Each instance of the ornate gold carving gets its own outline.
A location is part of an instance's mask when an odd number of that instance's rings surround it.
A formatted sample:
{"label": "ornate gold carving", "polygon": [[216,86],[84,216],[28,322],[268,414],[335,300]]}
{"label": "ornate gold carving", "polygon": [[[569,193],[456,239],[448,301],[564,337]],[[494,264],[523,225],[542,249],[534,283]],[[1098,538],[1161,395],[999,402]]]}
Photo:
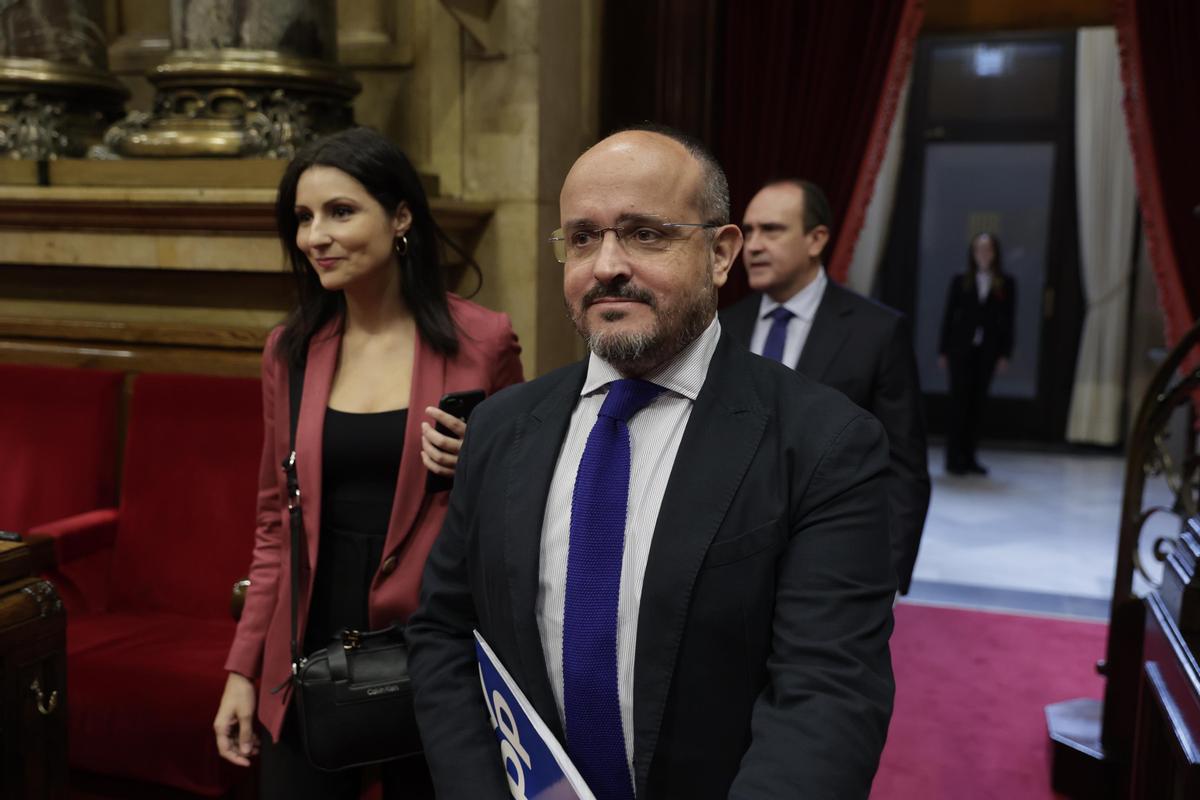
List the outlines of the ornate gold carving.
{"label": "ornate gold carving", "polygon": [[21,592],[34,600],[39,610],[40,616],[44,618],[53,613],[58,613],[62,611],[62,602],[51,582],[42,580],[24,587]]}
{"label": "ornate gold carving", "polygon": [[0,156],[37,160],[84,156],[90,146],[97,144],[104,126],[120,116],[127,92],[113,76],[99,69],[35,58],[0,58]]}
{"label": "ornate gold carving", "polygon": [[353,116],[349,102],[360,88],[347,72],[336,65],[311,60],[286,58],[274,52],[225,50],[208,52],[178,51],[149,75],[157,90],[153,113],[134,112],[105,133],[105,146],[115,154],[137,157],[179,157],[202,156],[290,158],[298,147],[314,137],[353,125]]}

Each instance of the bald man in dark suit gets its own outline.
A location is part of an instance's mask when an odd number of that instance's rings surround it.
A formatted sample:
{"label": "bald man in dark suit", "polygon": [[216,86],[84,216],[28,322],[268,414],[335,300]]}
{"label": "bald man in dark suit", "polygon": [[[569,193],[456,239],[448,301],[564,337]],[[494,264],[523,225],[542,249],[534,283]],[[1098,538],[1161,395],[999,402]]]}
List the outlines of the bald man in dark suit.
{"label": "bald man in dark suit", "polygon": [[472,630],[482,634],[600,800],[745,800],[804,797],[866,800],[886,736],[894,689],[888,650],[895,582],[888,551],[887,444],[880,422],[837,392],[758,357],[720,331],[715,300],[742,243],[738,227],[728,223],[728,188],[719,166],[700,144],[678,134],[633,130],[610,136],[579,157],[559,195],[562,229],[552,235],[573,322],[590,347],[588,358],[490,398],[474,413],[458,464],[449,514],[423,574],[421,607],[406,629],[421,734],[440,800],[509,800],[525,773],[506,771],[480,687]]}

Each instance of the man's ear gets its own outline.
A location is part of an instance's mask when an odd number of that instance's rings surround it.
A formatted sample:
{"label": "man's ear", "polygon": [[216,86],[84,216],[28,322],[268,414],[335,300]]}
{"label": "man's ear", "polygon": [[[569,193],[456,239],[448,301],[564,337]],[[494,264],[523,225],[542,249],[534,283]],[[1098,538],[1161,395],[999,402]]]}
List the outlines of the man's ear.
{"label": "man's ear", "polygon": [[714,286],[719,289],[726,283],[731,267],[739,255],[743,244],[743,235],[739,226],[732,224],[727,224],[717,229],[713,236],[711,253],[712,263],[712,277]]}
{"label": "man's ear", "polygon": [[824,250],[830,238],[831,234],[829,228],[824,225],[817,225],[806,234],[809,239],[809,254],[810,258],[815,259],[819,258]]}
{"label": "man's ear", "polygon": [[394,217],[394,237],[398,238],[406,234],[411,227],[413,219],[411,211],[408,206],[407,202],[401,201],[396,210]]}

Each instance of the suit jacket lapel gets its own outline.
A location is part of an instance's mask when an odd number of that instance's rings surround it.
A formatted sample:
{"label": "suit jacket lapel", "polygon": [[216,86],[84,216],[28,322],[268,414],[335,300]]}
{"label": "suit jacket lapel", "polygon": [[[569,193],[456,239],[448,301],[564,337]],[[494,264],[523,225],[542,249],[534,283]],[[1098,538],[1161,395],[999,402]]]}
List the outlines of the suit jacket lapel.
{"label": "suit jacket lapel", "polygon": [[741,345],[722,335],[713,357],[704,386],[694,404],[661,505],[645,574],[639,612],[634,693],[635,777],[638,796],[644,793],[675,665],[693,586],[709,546],[721,524],[759,444],[768,419],[751,386]]}
{"label": "suit jacket lapel", "polygon": [[297,467],[306,536],[309,591],[315,570],[318,548],[318,533],[321,519],[323,428],[340,347],[341,329],[337,323],[330,323],[314,334],[309,344],[296,437]]}
{"label": "suit jacket lapel", "polygon": [[428,472],[421,458],[422,441],[421,424],[426,418],[424,409],[429,406],[437,406],[446,385],[447,359],[437,352],[420,336],[418,331],[414,348],[412,378],[405,429],[403,448],[390,519],[383,552],[385,558],[396,551],[411,531],[423,506]]}
{"label": "suit jacket lapel", "polygon": [[558,385],[536,406],[518,421],[517,435],[508,464],[504,542],[506,571],[512,604],[513,638],[517,643],[523,687],[531,703],[561,741],[565,739],[547,671],[536,615],[539,581],[541,532],[548,494],[555,467],[586,372],[586,360],[567,370]]}
{"label": "suit jacket lapel", "polygon": [[795,368],[799,372],[816,381],[820,382],[840,350],[851,330],[849,317],[852,313],[852,308],[842,302],[845,290],[831,281],[827,285]]}

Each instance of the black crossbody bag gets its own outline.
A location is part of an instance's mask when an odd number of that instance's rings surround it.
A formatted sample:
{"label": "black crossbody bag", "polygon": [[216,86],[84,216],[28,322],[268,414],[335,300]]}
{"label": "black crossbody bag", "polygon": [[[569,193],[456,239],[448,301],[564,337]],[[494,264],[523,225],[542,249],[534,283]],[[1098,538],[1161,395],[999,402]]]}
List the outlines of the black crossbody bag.
{"label": "black crossbody bag", "polygon": [[323,770],[333,771],[388,761],[421,753],[422,749],[415,716],[403,626],[398,623],[384,629],[362,632],[347,629],[326,648],[304,658],[298,636],[298,609],[304,544],[300,489],[296,469],[295,442],[305,367],[289,368],[290,435],[289,454],[282,465],[286,475],[291,537],[291,655],[297,719],[306,756],[312,765]]}

